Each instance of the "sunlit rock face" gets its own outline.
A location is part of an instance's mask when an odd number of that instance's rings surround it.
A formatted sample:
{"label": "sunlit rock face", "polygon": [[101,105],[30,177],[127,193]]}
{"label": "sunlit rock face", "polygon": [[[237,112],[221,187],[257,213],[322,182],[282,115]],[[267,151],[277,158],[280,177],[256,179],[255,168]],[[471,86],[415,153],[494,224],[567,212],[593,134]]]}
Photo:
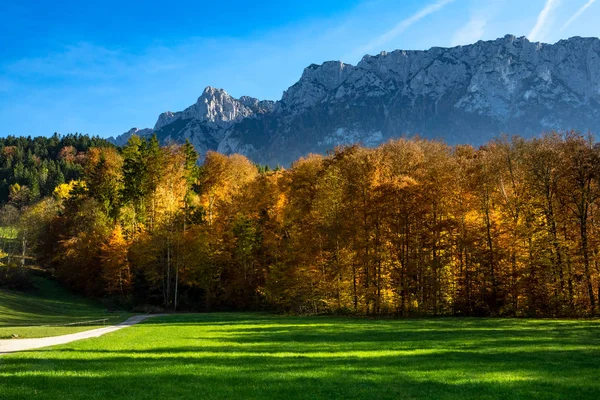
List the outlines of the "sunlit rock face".
{"label": "sunlit rock face", "polygon": [[337,145],[360,142],[371,147],[395,137],[417,134],[429,138],[442,138],[450,143],[467,143],[478,145],[500,134],[518,134],[530,137],[551,130],[600,131],[600,39],[575,37],[552,44],[533,43],[523,37],[507,36],[493,41],[480,41],[471,45],[448,48],[435,47],[425,51],[397,51],[364,57],[356,66],[332,61],[307,67],[298,82],[286,90],[279,102],[263,101],[249,97],[234,98],[223,90],[207,87],[195,104],[180,112],[167,112],[160,115],[153,130],[163,142],[183,142],[188,138],[202,154],[211,149],[226,153],[241,152],[257,162],[286,165],[295,159],[311,152],[323,152]]}

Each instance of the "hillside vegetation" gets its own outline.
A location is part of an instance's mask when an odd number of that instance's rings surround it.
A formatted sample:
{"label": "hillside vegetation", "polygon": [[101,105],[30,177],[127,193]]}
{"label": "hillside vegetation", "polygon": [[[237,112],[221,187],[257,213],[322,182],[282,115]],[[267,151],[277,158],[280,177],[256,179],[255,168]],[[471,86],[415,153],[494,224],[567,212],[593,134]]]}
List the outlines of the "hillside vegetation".
{"label": "hillside vegetation", "polygon": [[17,137],[11,136],[0,138],[0,205],[6,203],[11,200],[21,206],[33,202],[51,194],[57,185],[79,178],[82,171],[81,161],[82,157],[89,148],[100,146],[110,146],[110,143],[103,139],[86,135],[76,134],[61,136],[55,134],[50,137]]}

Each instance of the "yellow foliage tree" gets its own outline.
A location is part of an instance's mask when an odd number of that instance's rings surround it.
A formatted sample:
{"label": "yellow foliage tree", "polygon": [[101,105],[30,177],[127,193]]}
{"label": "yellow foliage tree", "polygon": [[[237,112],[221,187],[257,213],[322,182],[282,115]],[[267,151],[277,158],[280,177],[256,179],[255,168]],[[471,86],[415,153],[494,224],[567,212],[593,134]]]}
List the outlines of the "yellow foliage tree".
{"label": "yellow foliage tree", "polygon": [[118,293],[123,297],[129,292],[131,285],[131,276],[130,263],[128,257],[128,252],[129,244],[123,235],[121,227],[118,223],[114,228],[106,243],[101,247],[102,277],[105,282],[105,288],[108,293]]}

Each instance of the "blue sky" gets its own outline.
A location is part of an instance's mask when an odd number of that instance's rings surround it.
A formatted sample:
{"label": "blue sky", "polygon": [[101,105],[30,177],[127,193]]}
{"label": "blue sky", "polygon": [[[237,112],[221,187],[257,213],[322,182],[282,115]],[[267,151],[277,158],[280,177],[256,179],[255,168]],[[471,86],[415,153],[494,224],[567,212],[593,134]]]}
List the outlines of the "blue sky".
{"label": "blue sky", "polygon": [[117,135],[133,127],[153,127],[159,112],[178,111],[194,103],[204,88],[209,85],[225,89],[234,96],[248,95],[264,99],[279,99],[283,91],[297,80],[306,66],[328,60],[339,60],[355,64],[365,55],[397,49],[426,49],[433,46],[451,46],[500,37],[508,33],[550,43],[573,36],[600,36],[600,0],[375,0],[229,1],[179,0],[174,2],[110,0],[99,2],[89,1],[3,0],[0,11],[0,135],[49,135],[53,133],[83,132],[103,136]]}

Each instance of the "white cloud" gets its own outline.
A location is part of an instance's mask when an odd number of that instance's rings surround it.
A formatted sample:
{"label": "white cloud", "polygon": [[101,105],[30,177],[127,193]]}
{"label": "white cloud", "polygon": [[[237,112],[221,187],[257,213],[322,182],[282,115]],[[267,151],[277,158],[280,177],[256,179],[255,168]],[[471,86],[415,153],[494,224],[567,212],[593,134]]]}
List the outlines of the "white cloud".
{"label": "white cloud", "polygon": [[576,13],[569,18],[566,23],[562,26],[561,31],[563,31],[567,28],[579,17],[584,13],[586,9],[592,5],[596,0],[588,0],[588,2],[578,9]]}
{"label": "white cloud", "polygon": [[560,2],[560,0],[547,0],[542,10],[538,16],[535,26],[532,29],[528,36],[529,40],[534,41],[539,41],[543,40],[544,35],[543,34],[546,30],[547,26],[551,20],[552,12],[558,5]]}
{"label": "white cloud", "polygon": [[440,10],[455,0],[440,0],[423,8],[411,16],[401,21],[391,29],[371,41],[365,45],[357,49],[357,53],[364,54],[374,50],[379,50],[388,43],[416,23],[427,16]]}
{"label": "white cloud", "polygon": [[488,21],[486,18],[479,16],[473,16],[465,26],[455,32],[451,40],[451,45],[453,46],[469,44],[473,43],[482,38]]}

